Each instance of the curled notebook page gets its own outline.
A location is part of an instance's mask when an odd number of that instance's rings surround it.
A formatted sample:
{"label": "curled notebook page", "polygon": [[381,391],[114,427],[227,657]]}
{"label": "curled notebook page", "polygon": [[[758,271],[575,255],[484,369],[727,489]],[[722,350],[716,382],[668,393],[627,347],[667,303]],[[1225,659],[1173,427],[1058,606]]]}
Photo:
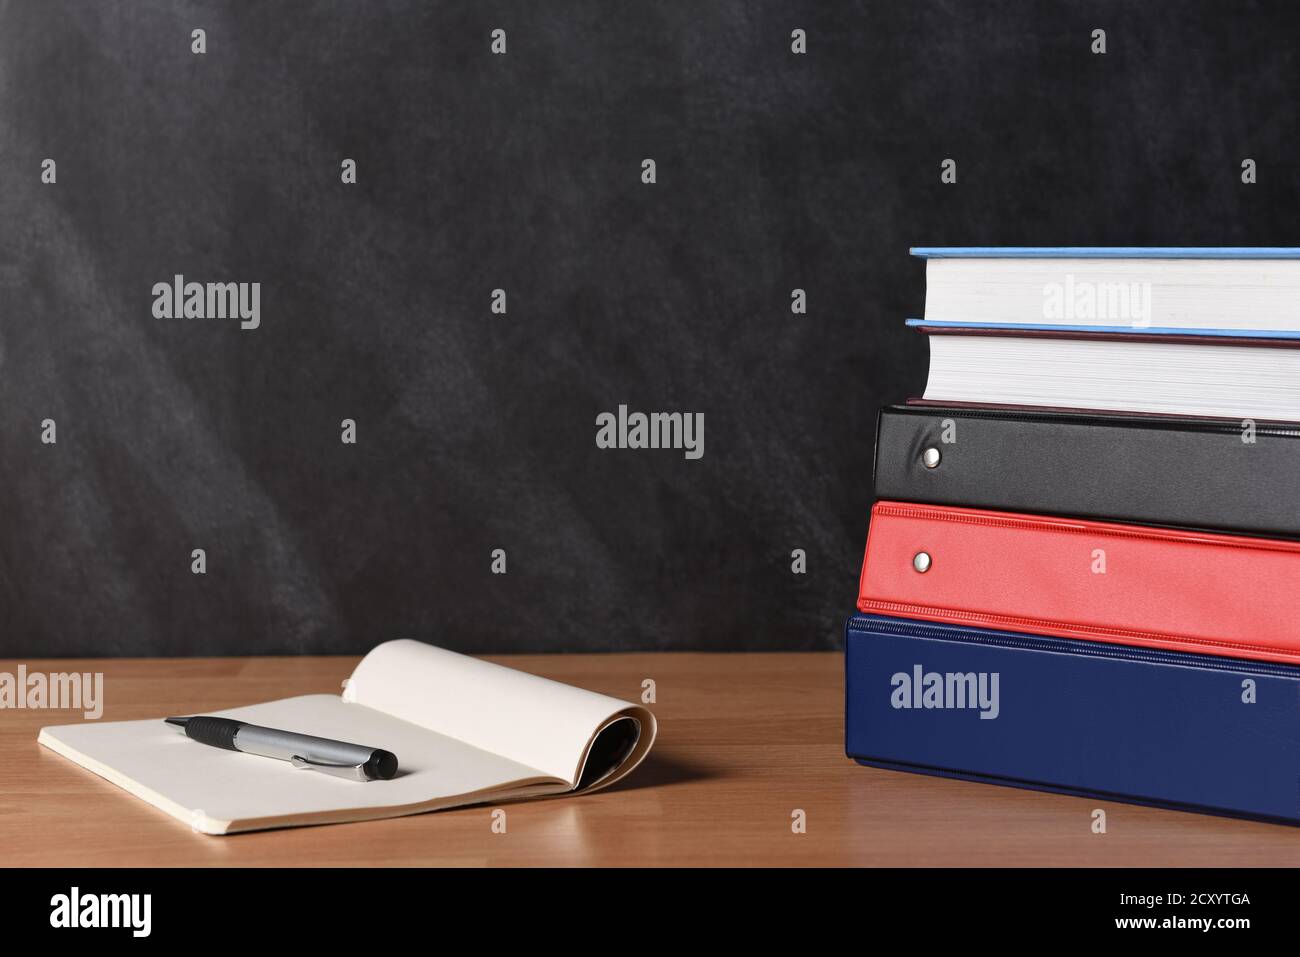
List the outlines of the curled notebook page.
{"label": "curled notebook page", "polygon": [[[364,658],[348,681],[347,699],[539,770],[583,789],[611,784],[631,771],[649,751],[657,731],[654,715],[642,706],[404,638],[379,645]],[[588,757],[607,767],[585,769]]]}

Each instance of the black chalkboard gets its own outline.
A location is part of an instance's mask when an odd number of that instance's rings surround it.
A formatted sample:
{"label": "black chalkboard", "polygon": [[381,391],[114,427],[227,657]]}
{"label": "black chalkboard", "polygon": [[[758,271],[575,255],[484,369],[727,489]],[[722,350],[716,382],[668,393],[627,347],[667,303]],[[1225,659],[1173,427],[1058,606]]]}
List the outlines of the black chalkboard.
{"label": "black chalkboard", "polygon": [[[870,506],[875,410],[923,390],[927,348],[902,322],[924,308],[924,264],[907,256],[909,244],[1295,244],[1300,173],[1294,117],[1300,9],[1291,3],[741,2],[66,2],[13,0],[0,8],[0,656],[362,652],[383,639],[415,636],[466,651],[834,648],[853,601]],[[597,448],[596,417],[619,409],[703,414],[705,453]],[[260,320],[155,318],[154,284],[259,282]],[[943,160],[957,160],[957,183],[940,183]],[[1241,183],[1242,159],[1256,160],[1257,183]],[[792,550],[806,551],[807,573],[792,573]],[[805,290],[807,313],[792,312],[793,289]],[[506,574],[493,574],[493,549],[505,550]],[[1106,53],[1093,53],[1093,30],[1106,30]],[[806,31],[806,53],[792,52],[793,30]],[[491,51],[494,29],[505,30],[505,54]]]}

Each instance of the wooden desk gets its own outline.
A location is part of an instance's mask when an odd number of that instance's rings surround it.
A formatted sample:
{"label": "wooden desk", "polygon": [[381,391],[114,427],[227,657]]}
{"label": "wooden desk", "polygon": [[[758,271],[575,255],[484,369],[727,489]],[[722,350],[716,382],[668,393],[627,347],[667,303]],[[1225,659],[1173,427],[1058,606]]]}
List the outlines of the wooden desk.
{"label": "wooden desk", "polygon": [[[79,720],[80,714],[52,711],[0,710],[0,863],[7,865],[994,865],[1300,865],[1300,829],[1139,807],[864,768],[843,756],[842,661],[836,653],[811,654],[656,654],[499,657],[492,660],[617,696],[636,700],[645,677],[656,680],[660,738],[647,762],[621,786],[587,796],[507,805],[507,834],[492,834],[490,808],[478,807],[382,821],[213,837],[201,835],[35,743],[40,726]],[[297,694],[337,691],[356,658],[286,658],[27,661],[29,671],[104,671],[106,720],[136,719],[230,707]],[[1091,834],[1091,810],[1106,808],[1109,833]],[[791,833],[791,812],[806,811],[807,833]],[[0,670],[15,673],[18,662],[0,660]]]}

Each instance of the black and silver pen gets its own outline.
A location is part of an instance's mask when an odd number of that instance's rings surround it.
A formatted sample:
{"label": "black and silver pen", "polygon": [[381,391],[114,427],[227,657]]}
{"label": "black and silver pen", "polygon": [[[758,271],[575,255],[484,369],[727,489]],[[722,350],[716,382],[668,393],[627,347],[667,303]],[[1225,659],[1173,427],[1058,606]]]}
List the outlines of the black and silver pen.
{"label": "black and silver pen", "polygon": [[309,769],[354,781],[387,780],[393,778],[398,768],[398,758],[390,751],[345,742],[259,726],[231,719],[212,716],[168,717],[164,721],[183,730],[187,737],[202,744],[290,762],[296,768]]}

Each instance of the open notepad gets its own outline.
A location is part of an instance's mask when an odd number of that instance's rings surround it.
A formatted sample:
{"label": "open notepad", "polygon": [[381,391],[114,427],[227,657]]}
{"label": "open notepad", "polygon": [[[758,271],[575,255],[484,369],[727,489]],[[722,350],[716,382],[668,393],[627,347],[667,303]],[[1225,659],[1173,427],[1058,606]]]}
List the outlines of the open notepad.
{"label": "open notepad", "polygon": [[292,767],[289,763],[197,744],[158,719],[56,726],[42,729],[38,742],[204,833],[221,834],[260,829],[375,819],[468,805],[585,791],[609,785],[629,773],[648,753],[656,734],[655,717],[644,707],[410,640],[396,640],[379,645],[360,662],[340,695],[306,695],[212,713],[244,722],[385,749],[397,755],[400,769],[392,780],[361,783]]}

